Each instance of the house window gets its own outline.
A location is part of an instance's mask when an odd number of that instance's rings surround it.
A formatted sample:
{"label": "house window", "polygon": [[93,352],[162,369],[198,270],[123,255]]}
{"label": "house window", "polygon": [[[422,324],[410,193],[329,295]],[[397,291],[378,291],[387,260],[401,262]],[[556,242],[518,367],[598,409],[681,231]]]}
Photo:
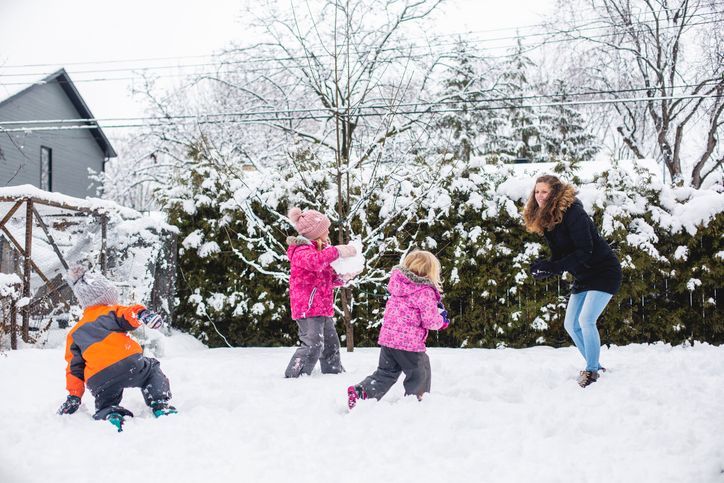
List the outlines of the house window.
{"label": "house window", "polygon": [[52,191],[52,149],[41,145],[40,162],[40,182],[39,187],[43,190],[48,191]]}

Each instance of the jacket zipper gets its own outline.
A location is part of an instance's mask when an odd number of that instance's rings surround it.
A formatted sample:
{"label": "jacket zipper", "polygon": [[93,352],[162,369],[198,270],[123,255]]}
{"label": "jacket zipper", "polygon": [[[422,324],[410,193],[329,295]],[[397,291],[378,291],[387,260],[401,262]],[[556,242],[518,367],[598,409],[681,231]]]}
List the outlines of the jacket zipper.
{"label": "jacket zipper", "polygon": [[310,310],[312,306],[314,297],[318,288],[314,287],[310,295],[308,303],[308,310]]}
{"label": "jacket zipper", "polygon": [[302,318],[306,318],[307,314],[307,313],[311,308],[313,301],[317,289],[315,286],[312,291],[309,298],[308,303],[307,312],[306,310],[302,315]]}

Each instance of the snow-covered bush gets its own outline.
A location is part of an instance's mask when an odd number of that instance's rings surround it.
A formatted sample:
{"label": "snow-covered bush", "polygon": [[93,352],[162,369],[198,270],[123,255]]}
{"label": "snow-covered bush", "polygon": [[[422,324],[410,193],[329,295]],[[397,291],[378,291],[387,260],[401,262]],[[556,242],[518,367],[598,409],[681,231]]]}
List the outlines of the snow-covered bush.
{"label": "snow-covered bush", "polygon": [[[476,159],[469,163],[449,164],[434,177],[411,175],[422,166],[410,166],[407,173],[398,172],[400,183],[388,182],[360,197],[361,184],[352,187],[361,206],[351,223],[354,233],[363,238],[368,267],[352,289],[352,314],[357,345],[374,345],[384,307],[386,275],[406,250],[413,248],[429,249],[440,257],[444,273],[445,303],[454,320],[449,330],[430,336],[430,345],[486,347],[570,344],[562,326],[569,283],[564,279],[535,282],[527,273],[532,260],[549,255],[543,239],[524,231],[520,212],[535,178],[509,165],[488,165]],[[288,267],[285,238],[294,232],[284,215],[291,204],[323,210],[333,221],[332,239],[337,222],[329,172],[320,169],[299,175],[291,167],[246,174],[238,178],[227,176],[201,162],[168,194],[173,218],[180,230],[179,324],[213,345],[221,344],[224,336],[233,345],[288,345],[295,341],[296,329],[288,310]],[[637,172],[614,165],[603,172],[579,173],[579,197],[607,240],[614,246],[625,270],[623,288],[605,311],[600,323],[604,343],[699,340],[724,341],[724,324],[719,301],[724,270],[718,254],[722,252],[723,192],[664,187],[644,171]],[[687,286],[692,277],[701,283]],[[219,249],[207,250],[211,243]]]}

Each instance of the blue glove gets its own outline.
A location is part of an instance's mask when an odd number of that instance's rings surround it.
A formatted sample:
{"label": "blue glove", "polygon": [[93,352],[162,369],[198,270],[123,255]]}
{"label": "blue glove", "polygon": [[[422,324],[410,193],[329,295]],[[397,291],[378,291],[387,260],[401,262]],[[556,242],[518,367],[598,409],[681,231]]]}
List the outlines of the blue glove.
{"label": "blue glove", "polygon": [[152,329],[158,329],[163,323],[163,318],[158,314],[150,310],[146,309],[141,311],[138,315],[138,319],[144,324],[148,327]]}
{"label": "blue glove", "polygon": [[77,411],[81,403],[81,398],[75,396],[69,395],[64,403],[60,407],[57,412],[60,415],[68,414],[72,414]]}
{"label": "blue glove", "polygon": [[450,323],[450,319],[448,317],[448,313],[441,301],[437,303],[439,304],[437,304],[439,312],[442,317],[445,324],[449,324]]}
{"label": "blue glove", "polygon": [[538,280],[542,280],[555,275],[560,272],[556,267],[554,263],[548,260],[544,259],[538,259],[531,264],[530,270],[532,275],[534,279]]}

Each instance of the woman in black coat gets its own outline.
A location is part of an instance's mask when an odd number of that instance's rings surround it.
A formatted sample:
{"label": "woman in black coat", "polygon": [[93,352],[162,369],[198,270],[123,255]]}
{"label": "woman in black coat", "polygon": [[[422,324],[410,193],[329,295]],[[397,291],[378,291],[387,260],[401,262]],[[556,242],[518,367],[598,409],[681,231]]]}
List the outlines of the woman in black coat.
{"label": "woman in black coat", "polygon": [[524,219],[527,230],[544,236],[552,254],[550,259],[539,259],[530,266],[534,278],[540,280],[566,271],[573,275],[574,281],[572,292],[567,306],[564,326],[586,361],[586,369],[580,372],[578,382],[583,388],[598,380],[598,370],[605,370],[598,364],[601,344],[596,324],[598,318],[613,295],[617,293],[621,286],[622,274],[620,263],[608,244],[599,234],[592,220],[585,211],[581,202],[576,198],[573,186],[563,183],[556,176],[546,175],[538,178],[524,211]]}

